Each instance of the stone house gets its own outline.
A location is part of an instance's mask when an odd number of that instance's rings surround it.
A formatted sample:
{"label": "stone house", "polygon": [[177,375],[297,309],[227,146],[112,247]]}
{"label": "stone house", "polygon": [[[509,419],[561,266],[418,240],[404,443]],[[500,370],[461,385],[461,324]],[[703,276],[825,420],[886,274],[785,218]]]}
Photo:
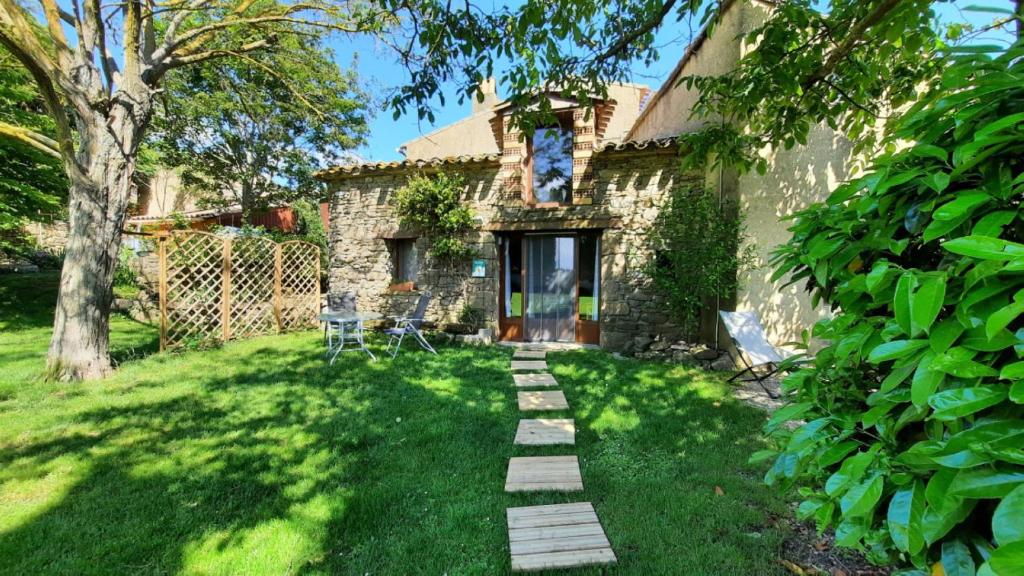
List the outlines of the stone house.
{"label": "stone house", "polygon": [[[403,144],[404,161],[352,164],[329,168],[318,175],[328,184],[330,209],[330,292],[356,292],[360,308],[391,314],[408,312],[422,289],[434,294],[426,319],[437,323],[456,322],[465,309],[476,309],[501,340],[580,342],[626,351],[642,348],[655,338],[684,337],[643,269],[655,254],[647,234],[667,196],[674,190],[706,187],[738,202],[746,212],[746,226],[762,261],[787,236],[779,218],[825,195],[843,178],[850,150],[844,139],[824,128],[814,131],[806,147],[783,151],[764,150],[771,167],[768,174],[682,173],[677,137],[702,125],[689,114],[697,95],[678,82],[680,77],[721,73],[729,70],[748,47],[739,37],[762,21],[772,4],[755,0],[728,2],[713,35],[705,31],[689,46],[666,83],[653,95],[646,86],[619,83],[609,87],[608,97],[584,107],[553,92],[546,93],[558,122],[527,137],[509,125],[510,104],[498,100],[493,83],[481,85],[486,96],[465,119]],[[393,196],[414,174],[440,171],[460,174],[466,184],[464,201],[474,212],[478,225],[469,240],[479,254],[475,262],[449,266],[430,260],[428,240],[399,224]],[[776,341],[790,341],[813,323],[819,313],[796,288],[783,291],[769,281],[771,270],[759,268],[743,278],[743,290],[734,301],[721,302],[715,307],[757,310]],[[707,311],[703,339],[718,339],[713,307]]]}

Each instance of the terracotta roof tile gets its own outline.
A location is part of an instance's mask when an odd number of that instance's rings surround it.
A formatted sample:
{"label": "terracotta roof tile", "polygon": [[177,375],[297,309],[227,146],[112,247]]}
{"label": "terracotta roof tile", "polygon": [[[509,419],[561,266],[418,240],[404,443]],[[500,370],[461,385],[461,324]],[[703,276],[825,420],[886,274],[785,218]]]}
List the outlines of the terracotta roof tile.
{"label": "terracotta roof tile", "polygon": [[628,140],[620,142],[610,142],[602,144],[595,149],[596,153],[624,151],[640,151],[648,149],[652,150],[673,148],[678,146],[678,139],[675,137],[667,137],[645,140]]}
{"label": "terracotta roof tile", "polygon": [[438,158],[394,161],[374,162],[334,166],[317,172],[313,175],[320,180],[330,180],[369,173],[422,168],[426,168],[465,164],[488,163],[496,163],[500,161],[500,154],[481,154],[477,155],[467,155]]}

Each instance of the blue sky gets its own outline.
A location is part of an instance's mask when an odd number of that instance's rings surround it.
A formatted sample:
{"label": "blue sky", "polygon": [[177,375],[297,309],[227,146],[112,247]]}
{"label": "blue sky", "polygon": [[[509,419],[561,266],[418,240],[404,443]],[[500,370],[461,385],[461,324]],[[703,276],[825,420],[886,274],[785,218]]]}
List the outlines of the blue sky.
{"label": "blue sky", "polygon": [[[367,160],[394,160],[402,157],[397,148],[406,141],[458,120],[468,115],[471,107],[468,101],[459,106],[455,98],[449,98],[445,106],[435,108],[435,122],[419,121],[414,113],[404,115],[396,121],[392,117],[392,112],[376,101],[370,108],[376,112],[371,120],[368,143],[356,152]],[[407,75],[390,50],[368,37],[362,36],[353,39],[337,38],[331,44],[341,65],[346,66],[356,58],[358,72],[373,94],[380,96],[406,80]],[[660,49],[661,59],[648,66],[638,63],[633,66],[631,82],[648,85],[655,90],[662,84],[684,51],[692,36],[698,32],[698,22],[670,22],[659,31],[655,41]],[[937,4],[936,9],[943,22],[966,22],[979,26],[991,22],[994,15],[962,10],[970,5],[1008,7],[1013,4],[1008,0],[959,0],[954,2]],[[452,86],[447,86],[446,95],[452,96]],[[499,85],[499,97],[503,95]]]}

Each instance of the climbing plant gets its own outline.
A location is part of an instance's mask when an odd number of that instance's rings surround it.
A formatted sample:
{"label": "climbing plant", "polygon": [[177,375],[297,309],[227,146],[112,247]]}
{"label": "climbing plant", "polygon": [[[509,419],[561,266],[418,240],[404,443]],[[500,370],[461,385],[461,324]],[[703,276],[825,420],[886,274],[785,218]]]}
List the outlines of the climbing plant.
{"label": "climbing plant", "polygon": [[670,312],[677,323],[684,331],[691,333],[698,328],[700,312],[708,301],[718,296],[728,297],[736,292],[738,272],[752,265],[754,258],[754,246],[748,242],[744,230],[742,213],[732,201],[721,201],[717,194],[703,189],[680,189],[674,190],[652,226],[649,236],[657,255],[647,264],[647,273],[668,301]]}
{"label": "climbing plant", "polygon": [[465,236],[474,226],[474,213],[460,201],[465,186],[461,176],[440,172],[434,175],[419,174],[411,177],[406,185],[397,191],[395,200],[397,210],[403,224],[408,225],[422,231],[430,243],[429,253],[432,257],[449,263],[470,257],[476,252],[465,241]]}
{"label": "climbing plant", "polygon": [[[816,520],[819,528],[834,527],[837,544],[863,549],[876,562],[910,562],[921,573],[1007,575],[1024,573],[1024,243],[1021,203],[1024,191],[1024,42],[1009,48],[976,47],[958,51],[927,94],[896,121],[892,142],[905,144],[902,150],[878,155],[866,175],[837,188],[826,201],[799,213],[791,229],[794,238],[776,253],[776,277],[805,282],[815,298],[833,308],[834,316],[815,325],[813,336],[827,343],[810,366],[787,377],[782,385],[793,401],[774,415],[768,425],[782,450],[755,455],[775,459],[766,479],[771,484],[799,487],[799,515]],[[804,422],[793,431],[781,425],[790,419]]]}

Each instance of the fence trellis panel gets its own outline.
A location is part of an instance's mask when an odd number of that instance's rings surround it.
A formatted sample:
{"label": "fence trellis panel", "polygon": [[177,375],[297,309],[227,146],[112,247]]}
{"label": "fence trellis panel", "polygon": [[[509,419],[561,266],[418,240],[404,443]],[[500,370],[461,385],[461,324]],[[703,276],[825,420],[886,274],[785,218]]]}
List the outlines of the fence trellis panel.
{"label": "fence trellis panel", "polygon": [[291,241],[279,244],[265,238],[253,237],[225,238],[201,231],[176,231],[159,238],[161,349],[214,340],[225,340],[279,332],[315,325],[320,303],[320,255],[318,246],[300,241]]}

